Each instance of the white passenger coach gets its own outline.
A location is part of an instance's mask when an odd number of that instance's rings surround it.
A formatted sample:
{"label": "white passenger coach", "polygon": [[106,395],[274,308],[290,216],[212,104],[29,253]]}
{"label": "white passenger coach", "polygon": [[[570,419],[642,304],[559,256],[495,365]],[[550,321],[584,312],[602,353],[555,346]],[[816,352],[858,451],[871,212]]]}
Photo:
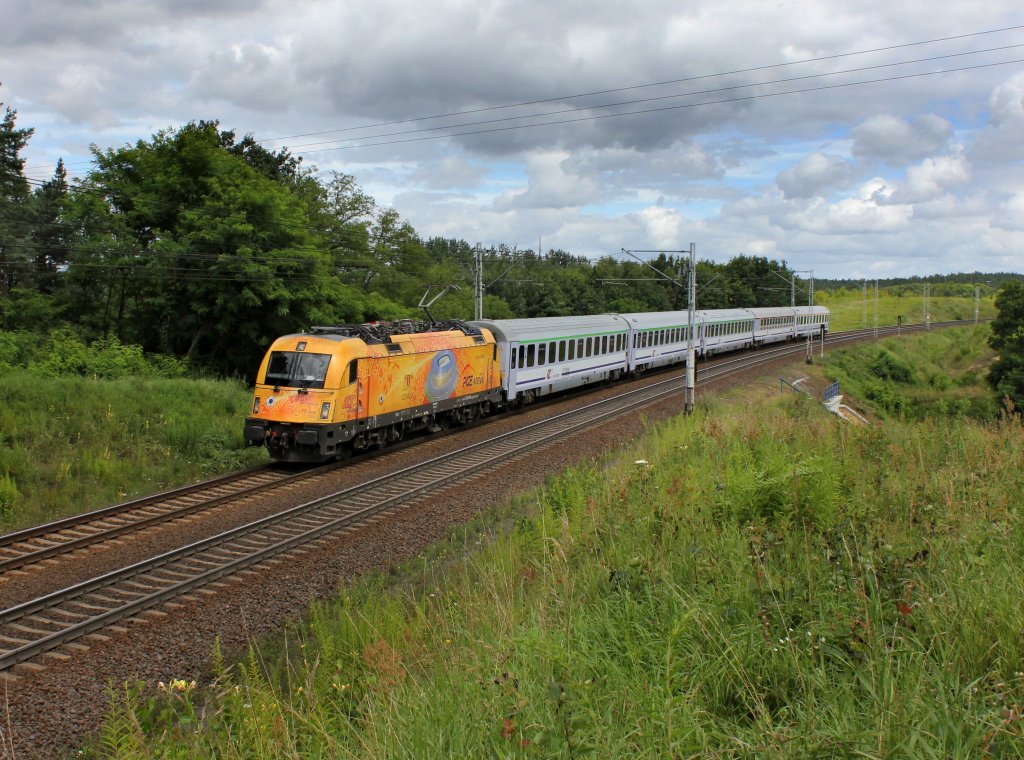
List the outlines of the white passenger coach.
{"label": "white passenger coach", "polygon": [[[617,378],[622,375],[671,364],[684,364],[686,360],[688,315],[687,311],[673,311],[507,320],[479,320],[471,323],[491,331],[499,347],[503,388],[508,401],[528,402],[539,396]],[[819,306],[696,311],[695,316],[695,348],[698,357],[742,349],[763,344],[818,335],[828,331],[829,309]]]}

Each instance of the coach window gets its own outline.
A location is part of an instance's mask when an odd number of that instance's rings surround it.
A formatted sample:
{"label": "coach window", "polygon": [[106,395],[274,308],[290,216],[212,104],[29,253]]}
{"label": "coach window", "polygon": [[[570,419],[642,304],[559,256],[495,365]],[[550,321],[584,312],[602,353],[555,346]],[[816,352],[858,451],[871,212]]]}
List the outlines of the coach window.
{"label": "coach window", "polygon": [[527,345],[526,364],[527,367],[533,367],[535,363],[535,345],[532,344],[528,346]]}
{"label": "coach window", "polygon": [[546,364],[546,351],[547,347],[546,344],[539,344],[538,348],[537,361],[538,366],[542,366]]}
{"label": "coach window", "polygon": [[521,345],[518,350],[519,358],[518,365],[521,369],[522,368],[526,367],[525,360],[525,353],[526,347]]}
{"label": "coach window", "polygon": [[575,352],[576,344],[576,340],[568,340],[568,360],[571,361],[575,360],[576,350]]}
{"label": "coach window", "polygon": [[593,356],[593,338],[589,337],[585,339],[585,349],[584,356],[588,358]]}
{"label": "coach window", "polygon": [[515,369],[517,365],[517,357],[518,351],[513,348],[511,352],[510,361],[510,369]]}
{"label": "coach window", "polygon": [[566,341],[559,341],[559,355],[558,361],[563,363],[566,359]]}

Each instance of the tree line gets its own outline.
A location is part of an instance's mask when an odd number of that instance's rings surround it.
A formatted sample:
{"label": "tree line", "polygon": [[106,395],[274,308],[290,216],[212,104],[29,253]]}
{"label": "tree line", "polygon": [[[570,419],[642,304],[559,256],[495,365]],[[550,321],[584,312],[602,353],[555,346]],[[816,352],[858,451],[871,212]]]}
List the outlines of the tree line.
{"label": "tree line", "polygon": [[[473,318],[475,250],[465,239],[421,238],[396,210],[378,205],[348,173],[320,172],[286,150],[269,150],[247,135],[241,138],[215,121],[197,121],[118,148],[93,148],[90,169],[71,183],[62,161],[47,182],[27,178],[22,154],[34,131],[17,125],[17,112],[7,107],[0,125],[0,330],[43,333],[70,328],[85,341],[110,338],[211,371],[249,376],[271,339],[309,326],[420,317],[417,305],[426,292],[456,284],[430,311],[437,319]],[[685,309],[685,260],[666,252],[645,263],[620,257],[589,258],[554,249],[542,252],[500,245],[484,251],[485,317],[501,318]],[[741,255],[724,264],[701,259],[697,267],[699,308],[788,305],[794,280],[798,303],[806,303],[807,285],[782,261]]]}

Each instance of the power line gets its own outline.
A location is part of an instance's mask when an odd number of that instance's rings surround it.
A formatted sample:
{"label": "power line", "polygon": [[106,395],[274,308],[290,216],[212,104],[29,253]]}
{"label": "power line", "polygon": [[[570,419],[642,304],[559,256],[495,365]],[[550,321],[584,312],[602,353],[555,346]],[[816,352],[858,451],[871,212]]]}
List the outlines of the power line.
{"label": "power line", "polygon": [[831,72],[810,74],[766,81],[724,86],[715,88],[601,104],[552,111],[430,127],[425,127],[408,130],[356,137],[290,146],[288,150],[301,151],[305,148],[356,140],[374,139],[418,133],[476,126],[535,118],[611,108],[699,95],[704,95],[755,87],[760,87],[814,79],[873,70],[890,68],[985,53],[995,52],[1024,47],[1024,43],[1020,43],[975,51],[971,51],[847,69]]}
{"label": "power line", "polygon": [[276,142],[289,139],[365,129],[372,129],[406,123],[446,118],[567,100],[689,82],[724,76],[762,71],[777,68],[814,63],[854,56],[969,38],[1024,29],[1024,24],[1001,28],[875,48],[832,55],[778,63],[662,81],[533,100],[427,116],[413,117],[365,125],[261,139],[256,142]]}
{"label": "power line", "polygon": [[[421,116],[381,122],[365,125],[266,138],[256,141],[257,143],[278,142],[289,139],[370,129],[377,129],[387,126],[462,116],[561,101],[573,100],[581,98],[683,83],[739,74],[751,73],[785,67],[809,64],[850,57],[932,44],[966,39],[1024,29],[1024,24],[1000,28],[898,44],[800,60],[763,65],[714,73],[607,89],[532,100],[426,116]],[[413,140],[404,140],[347,147],[373,147],[379,145],[388,145]],[[86,165],[92,162],[73,162],[64,164],[66,168],[71,166]],[[346,140],[359,139],[377,139],[371,135],[354,138],[345,138]],[[339,150],[344,148],[332,148],[315,151],[303,151],[307,153],[322,152],[326,150]],[[524,125],[524,127],[547,126],[551,124],[541,124],[539,125]],[[34,165],[25,169],[42,168],[43,165]],[[560,113],[571,112],[584,109],[569,109]],[[751,96],[751,98],[741,98],[736,100],[748,99],[768,96]],[[736,101],[716,101],[710,104]],[[613,115],[608,115],[594,118],[607,118]],[[552,124],[567,123],[572,122],[552,122]],[[425,129],[439,129],[444,127],[424,128]],[[632,113],[646,113],[650,111],[640,111]],[[510,119],[529,117],[506,117]],[[694,104],[686,107],[709,104]],[[418,139],[440,139],[438,137]],[[465,134],[478,134],[478,131]],[[782,95],[795,93],[776,93]],[[925,76],[929,74],[921,74],[915,76]],[[456,134],[451,136],[457,137],[462,135]],[[851,83],[845,86],[862,83]],[[966,69],[954,69],[957,71]],[[971,54],[964,53],[956,55]]]}
{"label": "power line", "polygon": [[374,147],[476,135],[600,120],[636,115],[669,111],[799,94],[871,84],[883,83],[930,76],[1022,63],[1024,59],[1013,60],[968,66],[938,71],[926,72],[812,87],[773,93],[757,94],[696,103],[637,110],[611,114],[602,114],[533,124],[491,128],[448,134],[406,138],[398,140],[384,141],[303,151],[306,154]]}

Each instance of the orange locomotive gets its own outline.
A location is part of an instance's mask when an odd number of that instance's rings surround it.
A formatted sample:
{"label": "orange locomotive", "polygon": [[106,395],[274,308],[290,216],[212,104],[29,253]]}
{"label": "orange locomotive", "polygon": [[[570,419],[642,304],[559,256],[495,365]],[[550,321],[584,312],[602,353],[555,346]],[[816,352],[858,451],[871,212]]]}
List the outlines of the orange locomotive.
{"label": "orange locomotive", "polygon": [[458,321],[440,323],[402,322],[312,328],[311,333],[283,336],[274,342],[260,366],[250,415],[244,428],[245,440],[251,445],[266,445],[273,459],[292,462],[317,462],[346,456],[352,452],[400,440],[408,432],[419,429],[439,430],[453,423],[464,423],[488,412],[502,401],[497,344],[488,330]]}

